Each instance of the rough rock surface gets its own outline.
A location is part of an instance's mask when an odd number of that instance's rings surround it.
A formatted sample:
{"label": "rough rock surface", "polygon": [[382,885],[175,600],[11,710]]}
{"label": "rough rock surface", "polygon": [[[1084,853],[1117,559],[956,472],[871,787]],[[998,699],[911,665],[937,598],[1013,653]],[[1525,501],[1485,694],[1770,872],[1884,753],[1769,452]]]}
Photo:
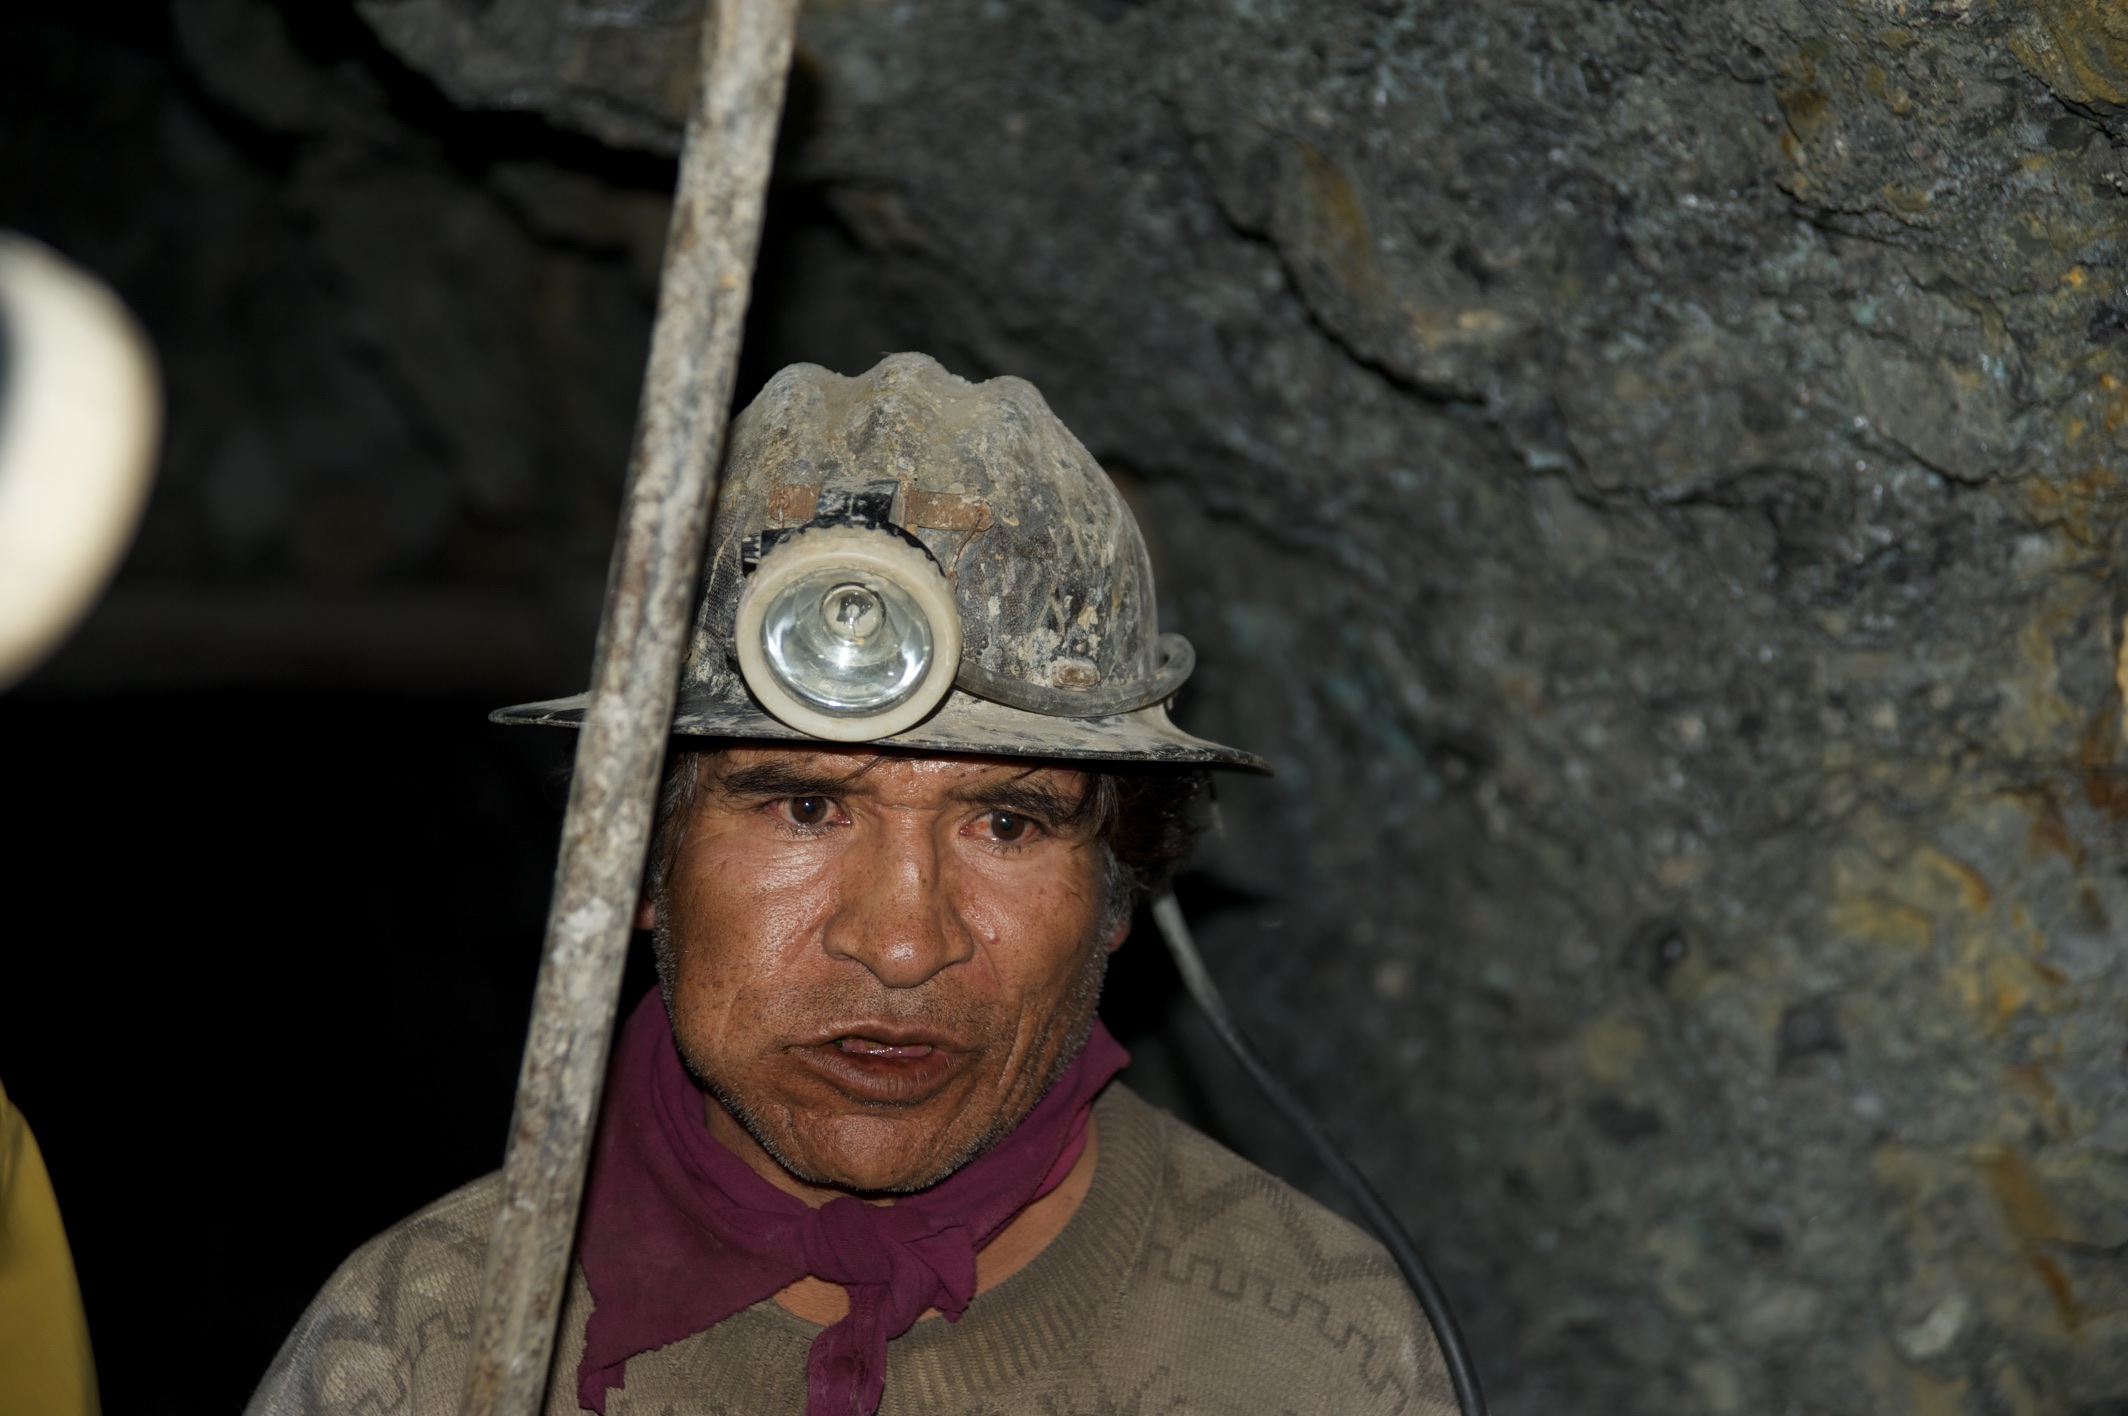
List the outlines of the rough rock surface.
{"label": "rough rock surface", "polygon": [[[1229,791],[1219,876],[1252,896],[1214,931],[1225,974],[1432,1246],[1466,1304],[1503,1410],[2083,1411],[2128,1399],[2128,1080],[2123,1071],[2128,780],[2122,769],[2123,254],[2128,28],[2099,4],[1355,4],[1351,3],[818,4],[803,36],[811,103],[794,157],[862,247],[836,286],[875,288],[872,320],[973,367],[1030,376],[1101,456],[1140,475],[1183,627],[1207,659],[1185,720],[1269,751],[1286,769],[1275,787]],[[384,33],[461,95],[478,83],[419,48],[407,16],[449,10],[441,0],[374,0]],[[1244,1093],[1221,1110],[1236,1133],[1278,1147]],[[590,6],[549,3],[548,44]],[[673,75],[617,98],[651,110]]]}
{"label": "rough rock surface", "polygon": [[[1420,1235],[1458,1297],[1501,1411],[2102,1413],[2128,1400],[2128,754],[2122,717],[2128,221],[2128,25],[2099,0],[1298,2],[1294,0],[822,0],[807,13],[785,173],[832,208],[771,253],[799,273],[762,347],[856,373],[886,348],[926,348],[965,374],[1024,374],[1137,497],[1169,597],[1163,615],[1203,656],[1182,722],[1275,759],[1276,782],[1232,784],[1199,907],[1216,970]],[[525,108],[611,141],[668,147],[692,45],[683,7],[554,0],[363,0],[381,41],[461,103]],[[539,261],[612,205],[611,192],[420,157],[293,169],[277,197],[356,250],[382,212],[405,210],[425,251],[454,211]],[[508,327],[448,364],[478,409],[632,373],[639,322],[582,365],[556,364]],[[274,132],[297,131],[367,69],[255,93],[247,59],[199,63],[200,84]],[[1291,1144],[1182,1017],[1172,1034],[1229,1135],[1302,1174]],[[436,455],[432,483],[506,509],[523,459]],[[433,300],[474,320],[517,301],[441,279]],[[188,0],[178,14],[272,17],[249,0]],[[361,137],[296,141],[298,153],[379,151]],[[623,246],[575,235],[577,272]],[[516,383],[472,378],[497,348]],[[496,448],[529,437],[498,411]]]}

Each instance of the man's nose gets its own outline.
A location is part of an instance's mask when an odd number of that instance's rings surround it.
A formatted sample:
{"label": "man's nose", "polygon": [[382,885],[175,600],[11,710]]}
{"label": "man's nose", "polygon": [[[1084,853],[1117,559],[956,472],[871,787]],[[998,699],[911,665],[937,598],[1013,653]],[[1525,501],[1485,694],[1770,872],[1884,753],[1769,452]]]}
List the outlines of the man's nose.
{"label": "man's nose", "polygon": [[844,858],[850,871],[842,886],[842,899],[825,932],[824,945],[830,956],[858,961],[890,988],[916,988],[949,966],[973,957],[974,940],[947,898],[943,855],[927,823],[895,820],[872,832],[862,847]]}

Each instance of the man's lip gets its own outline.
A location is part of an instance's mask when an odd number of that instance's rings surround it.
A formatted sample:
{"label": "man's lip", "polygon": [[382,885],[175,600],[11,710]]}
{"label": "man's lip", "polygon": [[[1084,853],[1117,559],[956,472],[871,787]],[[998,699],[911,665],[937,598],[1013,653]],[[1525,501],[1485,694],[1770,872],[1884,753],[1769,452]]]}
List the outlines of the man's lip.
{"label": "man's lip", "polygon": [[928,1099],[960,1072],[969,1052],[931,1029],[879,1023],[857,1023],[824,1032],[789,1048],[789,1052],[851,1100],[866,1104],[911,1105]]}
{"label": "man's lip", "polygon": [[841,1024],[822,1029],[796,1043],[800,1047],[835,1047],[849,1050],[844,1044],[855,1042],[889,1050],[919,1049],[955,1053],[968,1050],[956,1044],[956,1040],[934,1029],[882,1021],[867,1020]]}
{"label": "man's lip", "polygon": [[909,1060],[929,1056],[938,1050],[928,1044],[893,1044],[859,1036],[846,1036],[837,1040],[835,1045],[842,1054],[892,1060]]}

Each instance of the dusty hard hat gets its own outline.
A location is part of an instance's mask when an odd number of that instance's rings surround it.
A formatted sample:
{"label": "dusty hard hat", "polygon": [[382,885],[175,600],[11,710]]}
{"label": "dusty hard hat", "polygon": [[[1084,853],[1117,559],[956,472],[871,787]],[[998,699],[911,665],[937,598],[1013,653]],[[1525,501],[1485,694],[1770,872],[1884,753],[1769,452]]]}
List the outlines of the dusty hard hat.
{"label": "dusty hard hat", "polygon": [[[854,379],[801,363],[782,370],[734,421],[708,547],[704,587],[681,680],[674,733],[778,741],[873,742],[922,750],[1095,760],[1128,760],[1268,770],[1261,757],[1189,736],[1169,722],[1167,706],[1195,663],[1187,640],[1157,631],[1152,573],[1139,528],[1111,481],[1027,381],[1007,376],[970,384],[922,354],[896,354]],[[498,723],[579,726],[586,701],[582,695],[498,710]]]}

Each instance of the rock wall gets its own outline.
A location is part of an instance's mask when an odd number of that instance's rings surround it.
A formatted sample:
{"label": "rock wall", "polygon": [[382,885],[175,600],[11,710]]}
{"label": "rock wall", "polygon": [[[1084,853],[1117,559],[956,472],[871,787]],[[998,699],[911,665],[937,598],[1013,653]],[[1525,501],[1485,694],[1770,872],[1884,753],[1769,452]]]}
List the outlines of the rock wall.
{"label": "rock wall", "polygon": [[[1223,790],[1224,829],[1191,901],[1237,1002],[1418,1232],[1461,1305],[1501,1412],[2103,1413],[2128,1403],[2128,742],[2124,564],[2128,28],[2098,0],[1706,3],[1197,0],[824,0],[808,9],[785,155],[777,288],[755,361],[807,356],[852,372],[889,347],[926,347],[966,373],[1030,376],[1139,502],[1169,596],[1162,615],[1201,649],[1185,722],[1274,757],[1281,776]],[[358,0],[380,43],[466,108],[527,108],[605,141],[667,152],[695,41],[683,0]],[[386,182],[307,156],[272,179],[316,230],[435,246],[461,217],[477,280],[504,280],[510,250],[560,281],[623,280],[610,179],[572,186],[434,153],[423,126],[451,120],[402,101]],[[547,446],[513,419],[564,392],[623,420],[641,332],[639,293],[583,298],[574,310],[635,311],[579,346],[527,338],[522,290],[443,279],[423,304],[446,369],[494,436],[425,453],[467,507],[521,484],[484,449]],[[1295,1150],[1180,1014],[1171,1055],[1236,1143],[1303,1177]],[[225,40],[193,59],[200,87],[273,132],[338,133],[245,87],[272,63]],[[280,25],[258,0],[182,0],[185,25]],[[360,53],[294,87],[310,104],[392,66]],[[542,492],[550,543],[605,524]],[[381,140],[296,137],[302,155]],[[376,320],[363,286],[331,309]]]}

